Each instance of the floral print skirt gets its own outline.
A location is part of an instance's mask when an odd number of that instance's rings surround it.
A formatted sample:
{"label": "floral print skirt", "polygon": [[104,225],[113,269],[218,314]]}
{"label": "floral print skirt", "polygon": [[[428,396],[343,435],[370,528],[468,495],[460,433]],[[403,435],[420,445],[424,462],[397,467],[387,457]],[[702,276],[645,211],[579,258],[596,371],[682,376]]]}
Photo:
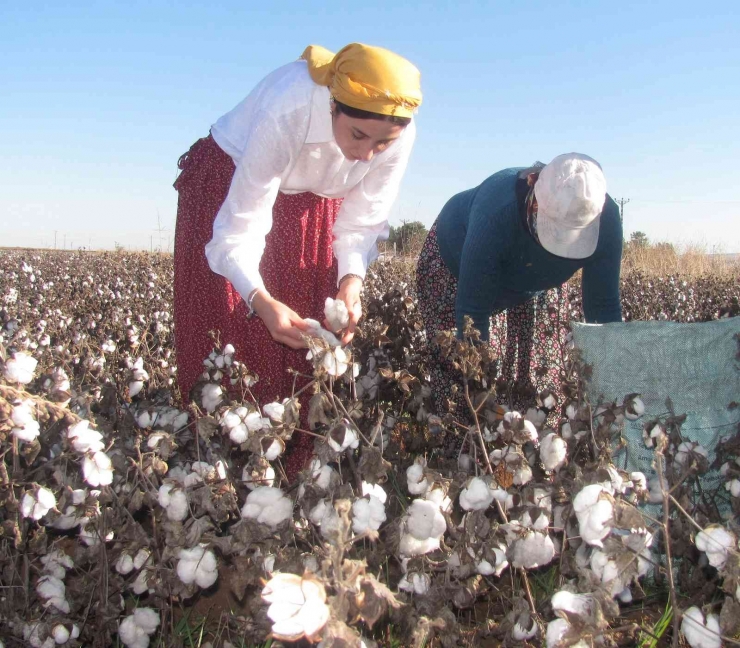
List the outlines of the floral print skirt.
{"label": "floral print skirt", "polygon": [[[260,317],[248,318],[246,303],[228,280],[212,271],[205,256],[205,247],[212,236],[213,222],[228,193],[235,168],[233,161],[209,135],[195,143],[177,164],[182,171],[174,185],[179,194],[174,255],[174,323],[179,385],[183,401],[189,400],[190,391],[203,370],[203,362],[214,346],[208,331],[218,332],[222,346],[230,342],[236,349],[235,357],[260,379],[251,390],[262,404],[288,396],[308,382],[288,372],[289,367],[310,376],[313,370],[304,349],[295,350],[274,341]],[[260,272],[267,289],[273,297],[286,304],[301,316],[323,320],[324,299],[336,293],[337,269],[332,250],[332,228],[342,202],[306,192],[297,194],[279,194],[273,209],[273,223],[260,264]],[[286,460],[286,471],[291,479],[312,454],[313,437],[296,433]],[[307,414],[310,394],[308,389],[301,400],[303,416]]]}
{"label": "floral print skirt", "polygon": [[[526,403],[522,399],[522,395],[546,389],[552,390],[562,405],[561,373],[564,368],[568,327],[568,297],[566,287],[562,286],[541,292],[528,301],[492,315],[490,322],[489,338],[499,357],[500,377],[511,389],[499,395],[498,402],[520,411]],[[433,359],[431,378],[432,396],[438,413],[443,414],[447,411],[447,403],[449,399],[457,404],[456,414],[462,421],[470,421],[461,388],[453,395],[453,385],[463,385],[459,372],[441,357],[439,349],[432,341],[436,333],[456,329],[455,307],[458,281],[447,268],[440,254],[435,223],[430,230],[419,257],[416,274],[418,301]]]}

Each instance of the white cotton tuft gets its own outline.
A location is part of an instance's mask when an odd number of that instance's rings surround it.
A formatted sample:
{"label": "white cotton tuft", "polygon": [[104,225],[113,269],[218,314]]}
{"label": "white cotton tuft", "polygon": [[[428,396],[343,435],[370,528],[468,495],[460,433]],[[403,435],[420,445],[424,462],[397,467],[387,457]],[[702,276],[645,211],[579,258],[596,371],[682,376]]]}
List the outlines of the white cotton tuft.
{"label": "white cotton tuft", "polygon": [[273,402],[267,404],[263,406],[263,412],[265,416],[275,423],[278,424],[282,423],[285,410],[284,404],[277,402]]}
{"label": "white cotton tuft", "polygon": [[51,634],[56,644],[64,644],[69,640],[70,636],[70,632],[65,626],[61,624],[56,624],[52,629]]}
{"label": "white cotton tuft", "polygon": [[466,487],[461,490],[459,499],[461,507],[466,511],[475,510],[486,510],[494,500],[494,494],[488,483],[479,477],[475,477],[468,482]]}
{"label": "white cotton tuft", "polygon": [[103,438],[101,433],[89,428],[90,422],[83,419],[68,429],[67,434],[67,438],[77,452],[82,453],[90,452],[93,453],[104,450]]}
{"label": "white cotton tuft", "polygon": [[359,438],[356,432],[348,425],[342,425],[339,429],[344,429],[344,437],[339,441],[334,438],[334,430],[329,434],[327,438],[328,445],[336,452],[342,452],[348,448],[355,449],[359,447]]}
{"label": "white cotton tuft", "polygon": [[174,484],[168,483],[164,483],[160,488],[158,492],[158,501],[161,507],[165,508],[168,519],[175,521],[182,521],[187,517],[188,511],[188,502],[186,492],[178,488]]}
{"label": "white cotton tuft", "polygon": [[349,314],[346,304],[341,300],[335,300],[329,297],[325,302],[324,314],[331,330],[335,333],[345,328],[349,325]]}
{"label": "white cotton tuft", "polygon": [[110,459],[104,452],[95,452],[92,456],[88,455],[84,457],[82,469],[83,475],[87,483],[94,487],[109,485],[112,483],[113,475],[112,464]]}
{"label": "white cotton tuft", "polygon": [[424,495],[430,487],[431,485],[424,475],[424,470],[426,466],[426,462],[423,457],[419,457],[415,461],[406,471],[407,482],[407,486],[410,494],[417,495]]}
{"label": "white cotton tuft", "polygon": [[66,599],[66,590],[64,582],[60,579],[54,576],[46,574],[40,577],[36,586],[36,591],[40,598],[44,599],[44,607],[52,607],[64,614],[70,613],[70,607],[69,603]]}
{"label": "white cotton tuft", "polygon": [[160,622],[159,614],[151,608],[137,608],[132,614],[124,618],[119,627],[119,637],[122,643],[128,648],[148,648],[150,640],[150,635],[154,634]]}
{"label": "white cotton tuft", "polygon": [[540,458],[544,466],[546,471],[556,471],[564,464],[567,456],[567,445],[563,439],[556,434],[551,432],[542,439],[540,445]]}
{"label": "white cotton tuft", "polygon": [[129,553],[122,553],[119,557],[115,564],[115,569],[118,573],[122,575],[126,575],[133,571],[134,567],[133,560]]}
{"label": "white cotton tuft", "polygon": [[13,383],[28,384],[33,380],[38,361],[31,356],[23,352],[16,352],[11,359],[8,359],[5,364],[4,375],[7,380]]}
{"label": "white cotton tuft", "polygon": [[34,491],[26,492],[21,500],[20,509],[22,516],[36,520],[40,519],[56,506],[56,499],[53,493],[44,487],[39,487]]}
{"label": "white cotton tuft", "polygon": [[577,494],[573,501],[573,507],[579,523],[580,535],[585,542],[591,545],[603,547],[602,541],[611,531],[611,522],[614,513],[612,500],[601,484],[593,484],[585,487]]}
{"label": "white cotton tuft", "polygon": [[208,413],[213,413],[216,409],[223,399],[223,390],[219,385],[211,383],[207,383],[203,385],[201,392],[203,406]]}
{"label": "white cotton tuft", "polygon": [[704,551],[710,564],[714,567],[720,569],[724,566],[728,557],[728,551],[736,546],[737,540],[733,533],[718,525],[711,525],[696,535],[695,544],[700,551]]}
{"label": "white cotton tuft", "polygon": [[254,489],[247,497],[246,501],[241,511],[242,518],[255,519],[258,523],[265,524],[274,530],[283,522],[292,517],[293,501],[286,497],[281,489],[269,486],[263,486]]}
{"label": "white cotton tuft", "polygon": [[380,484],[371,484],[365,481],[362,481],[361,486],[363,496],[371,495],[375,497],[380,500],[384,505],[387,499],[387,495],[385,491]]}
{"label": "white cotton tuft", "polygon": [[410,592],[419,595],[423,595],[427,593],[431,585],[431,579],[427,574],[416,572],[410,572],[404,575],[398,584],[398,589]]}
{"label": "white cotton tuft", "polygon": [[386,519],[386,515],[384,503],[374,495],[368,495],[367,498],[360,498],[355,501],[352,506],[352,528],[355,534],[360,534],[370,530],[377,531],[381,525]]}
{"label": "white cotton tuft", "polygon": [[204,543],[190,549],[181,549],[178,555],[177,574],[181,581],[185,584],[190,584],[194,582],[200,587],[206,589],[215,583],[218,577],[218,567],[216,558],[213,552],[207,549]]}
{"label": "white cotton tuft", "polygon": [[719,648],[722,646],[720,625],[717,616],[709,613],[705,618],[701,610],[697,606],[692,606],[683,613],[683,617],[681,625],[681,632],[685,637],[691,648]]}
{"label": "white cotton tuft", "polygon": [[511,564],[515,567],[522,567],[528,569],[532,569],[547,564],[552,561],[555,555],[555,548],[551,538],[546,533],[542,533],[538,531],[527,531],[524,535],[516,540],[513,545],[513,554]]}

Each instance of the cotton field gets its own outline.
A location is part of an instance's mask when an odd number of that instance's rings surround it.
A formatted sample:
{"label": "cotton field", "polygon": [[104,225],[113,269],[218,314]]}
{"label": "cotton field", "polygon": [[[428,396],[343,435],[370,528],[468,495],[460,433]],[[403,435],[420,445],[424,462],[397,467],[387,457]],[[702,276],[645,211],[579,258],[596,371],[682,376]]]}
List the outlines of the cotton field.
{"label": "cotton field", "polygon": [[[396,260],[373,267],[367,283],[361,332],[347,349],[317,322],[307,343],[315,369],[307,412],[293,393],[267,404],[255,402],[249,389],[256,379],[230,340],[220,340],[207,359],[195,404],[178,401],[172,318],[172,258],[162,254],[3,251],[0,259],[0,646],[258,646],[294,642],[323,646],[584,646],[731,645],[740,634],[740,561],[736,512],[740,512],[740,430],[734,428],[711,453],[682,431],[681,411],[644,421],[644,444],[659,478],[624,469],[614,461],[625,421],[645,419],[640,393],[592,409],[583,396],[588,370],[569,349],[563,403],[549,393],[532,394],[528,407],[516,412],[491,391],[496,365],[468,336],[445,343],[447,359],[468,367],[467,394],[477,413],[433,413],[428,378],[430,341],[424,339],[408,265]],[[625,318],[695,322],[740,315],[738,278],[629,275],[622,278]],[[296,435],[312,436],[314,460],[293,482],[288,482],[282,461]],[[722,476],[717,490],[707,491],[698,478],[712,465]],[[327,317],[339,330],[347,310],[327,299]],[[579,289],[573,285],[572,316],[579,319]]]}

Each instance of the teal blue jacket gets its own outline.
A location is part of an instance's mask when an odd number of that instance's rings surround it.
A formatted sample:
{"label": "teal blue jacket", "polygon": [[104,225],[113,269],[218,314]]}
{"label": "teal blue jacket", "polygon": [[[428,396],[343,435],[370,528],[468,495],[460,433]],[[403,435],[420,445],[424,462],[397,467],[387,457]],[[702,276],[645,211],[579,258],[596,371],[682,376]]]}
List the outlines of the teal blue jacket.
{"label": "teal blue jacket", "polygon": [[458,280],[456,304],[456,324],[460,331],[466,314],[470,316],[484,339],[488,338],[488,321],[491,315],[528,300],[539,292],[561,285],[582,268],[582,291],[584,315],[587,322],[598,323],[621,321],[620,286],[620,273],[623,237],[621,220],[616,203],[607,195],[600,222],[599,240],[594,255],[584,259],[568,259],[550,254],[531,235],[522,215],[521,202],[517,197],[517,180],[521,168],[509,168],[494,174],[477,187],[457,194],[446,203],[436,221],[440,253],[448,269]]}

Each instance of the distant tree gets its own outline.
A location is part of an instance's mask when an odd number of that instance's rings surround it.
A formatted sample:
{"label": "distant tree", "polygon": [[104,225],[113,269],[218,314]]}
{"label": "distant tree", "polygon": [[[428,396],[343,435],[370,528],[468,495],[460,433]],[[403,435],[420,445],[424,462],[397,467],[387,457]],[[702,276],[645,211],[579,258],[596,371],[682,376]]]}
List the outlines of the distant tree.
{"label": "distant tree", "polygon": [[427,229],[424,224],[418,221],[404,222],[401,226],[395,227],[391,226],[389,237],[387,244],[387,249],[394,250],[400,254],[412,254],[418,252],[427,234]]}
{"label": "distant tree", "polygon": [[640,231],[631,232],[629,244],[634,247],[645,248],[649,246],[649,240],[647,236],[644,232]]}

